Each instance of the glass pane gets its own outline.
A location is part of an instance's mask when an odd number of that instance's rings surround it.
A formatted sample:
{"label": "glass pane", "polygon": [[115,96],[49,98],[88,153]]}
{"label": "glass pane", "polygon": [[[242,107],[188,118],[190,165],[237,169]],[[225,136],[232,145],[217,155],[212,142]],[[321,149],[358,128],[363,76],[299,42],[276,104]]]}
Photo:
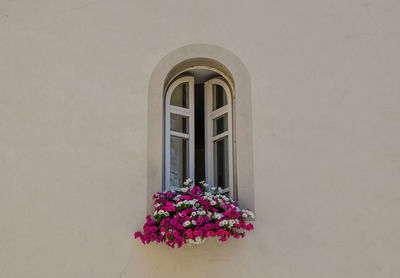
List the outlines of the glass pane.
{"label": "glass pane", "polygon": [[170,113],[170,129],[173,131],[184,133],[188,133],[188,122],[189,124],[188,118],[180,115]]}
{"label": "glass pane", "polygon": [[224,132],[228,130],[228,116],[229,115],[225,114],[220,117],[213,120],[213,136],[215,136]]}
{"label": "glass pane", "polygon": [[186,82],[177,86],[173,91],[171,97],[170,104],[176,106],[187,108],[189,107],[189,102],[188,89],[189,87],[187,82]]}
{"label": "glass pane", "polygon": [[222,86],[215,84],[213,86],[213,110],[217,110],[217,109],[222,107],[226,105],[227,103],[227,98],[226,93],[223,88]]}
{"label": "glass pane", "polygon": [[189,160],[188,145],[188,139],[180,138],[175,136],[171,136],[170,139],[170,185],[173,186],[182,187],[183,183],[188,176],[188,164]]}
{"label": "glass pane", "polygon": [[229,172],[228,141],[228,137],[226,136],[221,139],[216,141],[213,143],[214,159],[214,185],[223,188],[223,189],[229,187]]}

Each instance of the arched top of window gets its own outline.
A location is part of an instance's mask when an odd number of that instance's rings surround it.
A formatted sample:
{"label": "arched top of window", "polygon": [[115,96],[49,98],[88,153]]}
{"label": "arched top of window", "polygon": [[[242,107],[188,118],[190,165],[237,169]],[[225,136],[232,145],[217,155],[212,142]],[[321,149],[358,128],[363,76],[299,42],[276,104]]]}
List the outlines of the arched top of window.
{"label": "arched top of window", "polygon": [[189,86],[188,82],[183,82],[174,88],[174,89],[171,94],[170,99],[170,105],[176,106],[184,108],[189,108]]}

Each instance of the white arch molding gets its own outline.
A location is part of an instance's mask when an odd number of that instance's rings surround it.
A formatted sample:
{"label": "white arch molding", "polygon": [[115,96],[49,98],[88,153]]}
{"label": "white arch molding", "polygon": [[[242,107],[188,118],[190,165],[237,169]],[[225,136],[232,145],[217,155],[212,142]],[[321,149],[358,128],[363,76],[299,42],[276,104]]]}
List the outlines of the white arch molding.
{"label": "white arch molding", "polygon": [[175,50],[166,55],[156,66],[151,75],[149,84],[147,126],[147,189],[147,212],[152,211],[152,195],[162,190],[163,174],[163,133],[164,97],[165,91],[170,83],[183,72],[189,69],[204,68],[215,71],[227,80],[233,94],[233,108],[235,116],[233,120],[235,139],[234,145],[236,156],[235,163],[236,199],[241,207],[255,209],[254,198],[253,153],[253,145],[252,110],[250,77],[246,68],[239,58],[228,50],[217,46],[205,44],[193,44]]}

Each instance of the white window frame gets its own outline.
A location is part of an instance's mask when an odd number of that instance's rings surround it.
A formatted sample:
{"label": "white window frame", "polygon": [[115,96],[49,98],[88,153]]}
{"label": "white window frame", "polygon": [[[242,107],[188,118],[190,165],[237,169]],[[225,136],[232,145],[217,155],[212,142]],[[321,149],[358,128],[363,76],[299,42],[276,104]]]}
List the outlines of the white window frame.
{"label": "white window frame", "polygon": [[[234,176],[233,169],[234,171],[233,163],[234,159],[233,154],[233,138],[232,103],[232,93],[226,82],[220,78],[213,78],[205,83],[205,138],[206,170],[206,180],[209,185],[214,186],[214,165],[213,142],[223,137],[228,136],[228,147],[229,181],[229,186],[222,191],[222,193],[230,193],[231,197],[234,197]],[[222,86],[227,96],[227,105],[213,111],[213,95],[213,84]],[[221,116],[227,112],[227,118],[228,130],[215,136],[213,134],[213,120]]]}
{"label": "white window frame", "polygon": [[[165,103],[165,144],[164,148],[165,152],[165,159],[164,163],[165,173],[164,186],[165,190],[180,190],[180,187],[170,185],[170,135],[182,138],[188,139],[189,143],[189,168],[188,170],[190,178],[194,178],[194,76],[184,76],[174,81],[169,87],[166,94]],[[186,82],[187,82],[189,86],[189,108],[178,107],[170,104],[171,97],[172,93],[177,86]],[[183,116],[188,117],[189,121],[189,130],[188,134],[178,132],[170,130],[170,115],[171,113]]]}

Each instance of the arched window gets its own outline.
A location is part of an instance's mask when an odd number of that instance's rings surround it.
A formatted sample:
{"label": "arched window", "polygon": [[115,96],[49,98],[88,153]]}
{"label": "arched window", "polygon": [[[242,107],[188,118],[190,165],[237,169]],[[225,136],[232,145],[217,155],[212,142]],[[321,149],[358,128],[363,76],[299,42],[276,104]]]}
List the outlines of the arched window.
{"label": "arched window", "polygon": [[[171,179],[177,187],[181,186],[182,181],[187,174],[197,181],[206,180],[209,184],[220,183],[226,194],[233,198],[243,207],[255,210],[253,160],[252,90],[250,76],[243,62],[233,53],[226,49],[214,45],[194,44],[178,48],[162,58],[155,67],[150,77],[148,93],[147,134],[147,177],[146,187],[147,213],[153,210],[153,193],[172,188]],[[206,84],[220,85],[226,94],[226,101],[227,117],[220,117],[226,114],[212,108],[212,104],[207,106],[206,101],[212,100],[213,87]],[[222,89],[215,85],[215,103],[224,103],[224,94],[218,93]],[[187,83],[179,88],[171,103],[172,91],[182,83]],[[173,178],[171,176],[171,159],[175,160]],[[173,154],[175,158],[171,158],[171,137],[173,141]],[[185,99],[186,94],[178,90],[189,92],[189,99]],[[213,113],[206,113],[206,107],[211,109]],[[189,78],[184,82],[179,78]],[[192,118],[188,112],[195,113]],[[214,135],[214,121],[215,123],[216,135]],[[194,101],[190,108],[190,99]],[[193,94],[191,99],[190,87]],[[171,130],[171,121],[173,126]]]}
{"label": "arched window", "polygon": [[165,101],[164,162],[164,189],[170,189],[179,190],[185,180],[189,178],[199,181],[205,181],[211,186],[221,187],[224,194],[234,196],[234,159],[233,136],[233,118],[232,111],[233,95],[229,82],[220,75],[210,69],[193,69],[184,72],[172,80],[167,88]]}

